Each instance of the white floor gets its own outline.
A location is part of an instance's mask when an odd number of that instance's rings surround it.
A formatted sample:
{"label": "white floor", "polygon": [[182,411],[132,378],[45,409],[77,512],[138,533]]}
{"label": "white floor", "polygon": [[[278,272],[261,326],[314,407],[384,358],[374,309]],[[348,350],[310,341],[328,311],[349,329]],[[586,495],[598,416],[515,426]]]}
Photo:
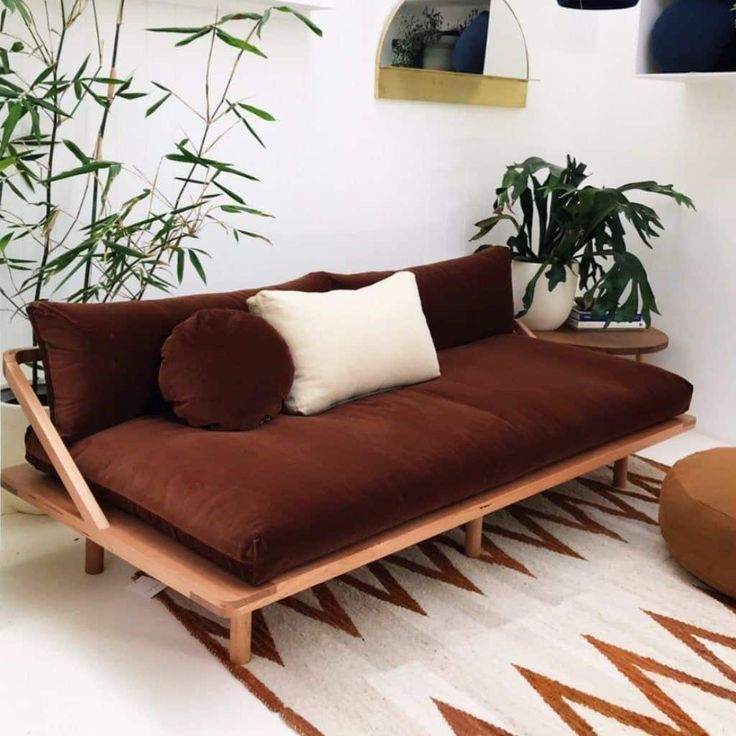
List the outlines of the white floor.
{"label": "white floor", "polygon": [[653,446],[638,454],[653,460],[668,465],[672,465],[680,459],[694,453],[718,447],[724,446],[724,443],[698,432],[689,432]]}
{"label": "white floor", "polygon": [[[83,542],[76,535],[46,517],[15,514],[2,517],[2,536],[0,540],[0,735],[67,736],[120,735],[155,736],[249,735],[294,734],[281,721],[254,698],[167,613],[161,604],[126,590],[133,570],[118,559],[110,558],[104,575],[87,577],[82,570]],[[703,435],[691,433],[654,447],[645,455],[668,465],[689,453],[720,445]]]}

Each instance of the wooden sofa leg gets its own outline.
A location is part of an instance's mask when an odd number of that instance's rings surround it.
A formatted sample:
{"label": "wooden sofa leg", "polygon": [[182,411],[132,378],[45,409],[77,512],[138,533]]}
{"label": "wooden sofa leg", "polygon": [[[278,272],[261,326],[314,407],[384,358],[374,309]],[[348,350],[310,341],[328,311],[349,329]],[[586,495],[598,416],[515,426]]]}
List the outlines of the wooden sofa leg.
{"label": "wooden sofa leg", "polygon": [[625,457],[614,462],[613,479],[613,488],[617,490],[624,490],[627,488],[628,466],[629,457]]}
{"label": "wooden sofa leg", "polygon": [[244,613],[237,613],[232,616],[230,620],[230,632],[229,653],[230,661],[234,664],[243,665],[248,663],[251,658],[251,641],[252,613],[249,611]]}
{"label": "wooden sofa leg", "polygon": [[482,547],[483,517],[480,517],[465,524],[465,542],[464,549],[467,556],[471,558],[477,558],[480,556]]}
{"label": "wooden sofa leg", "polygon": [[85,573],[92,575],[103,573],[104,568],[104,548],[87,538],[85,542]]}

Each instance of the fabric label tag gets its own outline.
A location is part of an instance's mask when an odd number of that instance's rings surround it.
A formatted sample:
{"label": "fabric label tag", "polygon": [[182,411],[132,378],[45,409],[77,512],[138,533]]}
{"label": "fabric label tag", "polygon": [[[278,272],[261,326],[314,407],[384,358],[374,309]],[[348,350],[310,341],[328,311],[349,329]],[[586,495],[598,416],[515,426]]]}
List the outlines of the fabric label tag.
{"label": "fabric label tag", "polygon": [[147,575],[141,574],[125,587],[131,591],[146,598],[152,599],[167,587],[165,584]]}

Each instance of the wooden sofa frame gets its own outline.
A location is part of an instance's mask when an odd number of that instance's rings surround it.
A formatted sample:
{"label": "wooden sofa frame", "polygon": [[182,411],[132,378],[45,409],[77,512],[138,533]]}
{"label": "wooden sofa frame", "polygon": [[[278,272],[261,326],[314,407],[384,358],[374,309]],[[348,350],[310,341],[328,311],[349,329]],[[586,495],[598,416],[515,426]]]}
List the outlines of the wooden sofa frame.
{"label": "wooden sofa frame", "polygon": [[[625,488],[629,455],[693,428],[695,417],[682,415],[533,472],[518,479],[403,524],[280,575],[263,585],[252,586],[232,575],[137,518],[113,508],[102,510],[20,367],[41,359],[37,347],[5,351],[2,365],[9,384],[59,476],[57,480],[25,464],[2,470],[2,487],[85,536],[85,572],[95,575],[103,571],[105,549],[214,613],[230,620],[230,660],[238,665],[249,662],[251,654],[251,612],[462,525],[465,531],[465,554],[478,558],[483,544],[483,516],[613,462],[613,488]],[[516,330],[533,337],[526,329],[519,325]]]}

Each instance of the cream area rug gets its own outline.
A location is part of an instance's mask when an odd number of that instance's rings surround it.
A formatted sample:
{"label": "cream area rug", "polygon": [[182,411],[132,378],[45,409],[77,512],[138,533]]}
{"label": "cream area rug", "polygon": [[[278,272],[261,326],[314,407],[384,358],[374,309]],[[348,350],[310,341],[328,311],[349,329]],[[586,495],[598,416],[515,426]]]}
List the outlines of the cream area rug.
{"label": "cream area rug", "polygon": [[627,491],[612,491],[610,468],[602,470],[485,518],[483,557],[473,561],[463,556],[460,530],[438,537],[260,611],[254,617],[254,660],[245,668],[228,664],[226,625],[168,591],[159,598],[174,616],[250,691],[281,716],[296,733],[310,735],[548,736],[573,734],[736,735],[736,602],[706,591],[671,560],[657,528],[658,498],[664,467],[633,458]]}

